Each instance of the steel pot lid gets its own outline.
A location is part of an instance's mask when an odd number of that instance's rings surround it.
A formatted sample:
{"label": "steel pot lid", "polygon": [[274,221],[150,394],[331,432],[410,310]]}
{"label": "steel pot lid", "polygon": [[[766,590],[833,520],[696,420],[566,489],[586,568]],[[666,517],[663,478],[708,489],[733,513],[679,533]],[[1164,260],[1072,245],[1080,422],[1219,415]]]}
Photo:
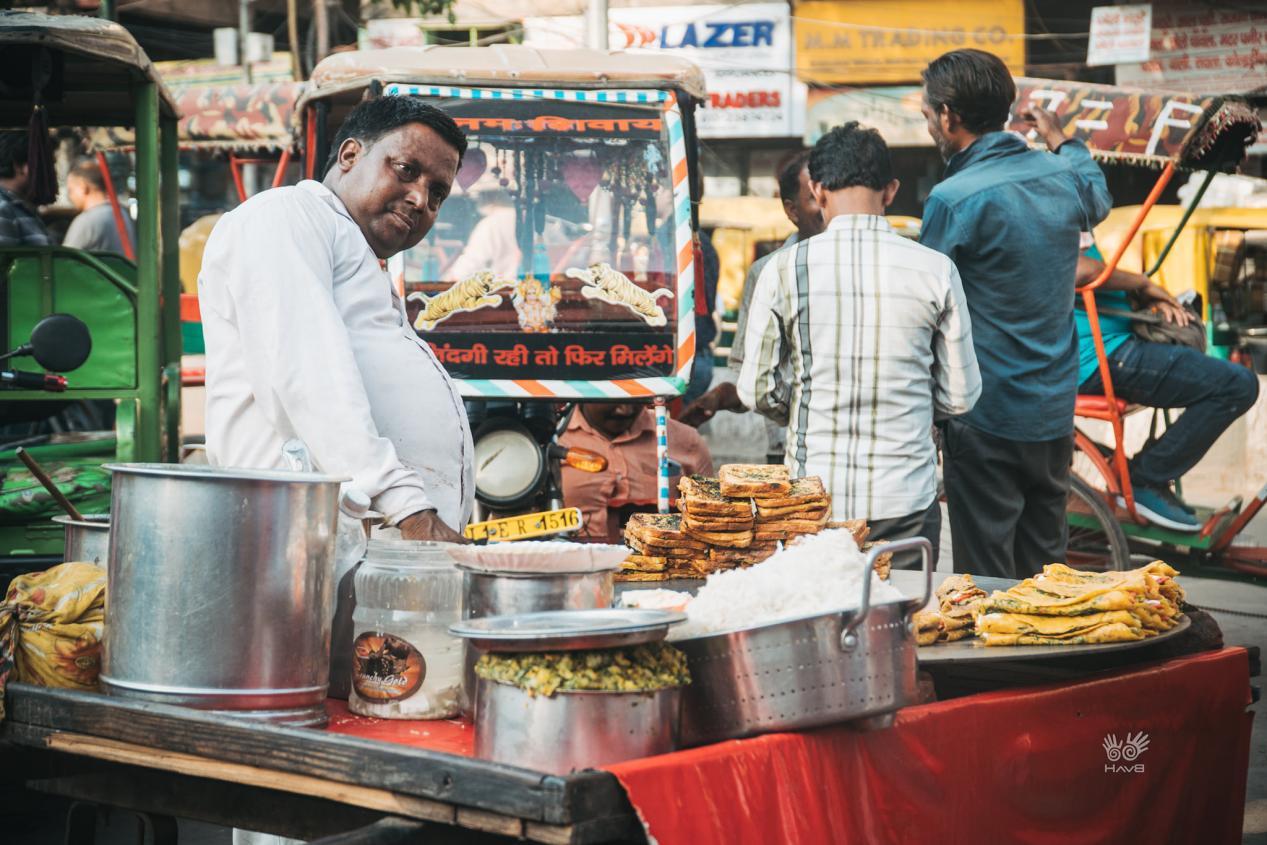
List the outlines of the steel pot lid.
{"label": "steel pot lid", "polygon": [[237,481],[253,481],[291,483],[343,483],[351,481],[350,477],[284,470],[266,470],[243,468],[221,468],[198,464],[138,463],[107,463],[102,466],[110,472],[166,478],[232,482]]}
{"label": "steel pot lid", "polygon": [[686,614],[670,611],[624,608],[551,611],[487,617],[467,620],[449,626],[450,633],[469,640],[473,646],[485,651],[510,652],[553,651],[614,648],[664,640],[670,626],[686,620]]}

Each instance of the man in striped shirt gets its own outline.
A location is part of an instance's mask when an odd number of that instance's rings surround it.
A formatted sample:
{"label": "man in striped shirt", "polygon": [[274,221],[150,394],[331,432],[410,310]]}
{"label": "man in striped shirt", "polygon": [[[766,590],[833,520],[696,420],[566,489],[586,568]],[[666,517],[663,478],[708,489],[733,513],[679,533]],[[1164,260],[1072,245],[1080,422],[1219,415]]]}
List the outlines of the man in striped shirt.
{"label": "man in striped shirt", "polygon": [[887,147],[878,132],[851,122],[826,134],[815,146],[809,160],[810,186],[827,222],[827,231],[784,250],[764,267],[753,294],[738,392],[745,405],[788,427],[786,462],[794,476],[821,475],[832,495],[834,519],[867,518],[875,540],[925,536],[937,547],[940,523],[932,432],[934,417],[967,413],[980,394],[980,379],[961,282],[954,264],[943,255],[897,235],[882,215],[898,191]]}

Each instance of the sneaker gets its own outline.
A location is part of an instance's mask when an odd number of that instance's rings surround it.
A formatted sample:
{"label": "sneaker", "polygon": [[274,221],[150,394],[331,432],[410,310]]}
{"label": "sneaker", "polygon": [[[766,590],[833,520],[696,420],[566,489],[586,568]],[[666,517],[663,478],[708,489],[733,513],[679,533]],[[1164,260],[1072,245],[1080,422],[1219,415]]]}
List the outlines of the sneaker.
{"label": "sneaker", "polygon": [[[1148,521],[1158,526],[1181,532],[1197,532],[1203,527],[1193,514],[1188,512],[1181,503],[1169,489],[1163,488],[1139,486],[1134,488],[1134,498],[1137,512]],[[1118,497],[1118,506],[1125,507],[1124,499]]]}

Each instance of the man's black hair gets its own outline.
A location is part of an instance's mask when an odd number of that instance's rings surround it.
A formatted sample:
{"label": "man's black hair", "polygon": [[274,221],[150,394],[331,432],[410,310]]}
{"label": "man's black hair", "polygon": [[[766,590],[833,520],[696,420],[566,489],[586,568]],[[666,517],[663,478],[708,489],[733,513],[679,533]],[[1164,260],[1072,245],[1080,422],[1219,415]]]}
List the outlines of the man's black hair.
{"label": "man's black hair", "polygon": [[28,134],[26,130],[0,132],[0,178],[12,178],[16,175],[15,164],[27,164],[29,155]]}
{"label": "man's black hair", "polygon": [[782,200],[795,202],[800,188],[800,173],[807,167],[811,150],[802,150],[789,159],[779,171],[777,177],[779,195]]}
{"label": "man's black hair", "polygon": [[105,181],[98,162],[95,158],[83,157],[75,161],[69,171],[68,176],[75,176],[85,181],[97,191],[104,193],[106,190]]}
{"label": "man's black hair", "polygon": [[851,121],[829,131],[818,140],[810,153],[808,168],[811,179],[830,191],[862,186],[874,190],[882,190],[894,179],[889,150],[878,130],[861,126],[857,121]]}
{"label": "man's black hair", "polygon": [[467,148],[466,136],[450,116],[441,110],[414,97],[393,95],[368,99],[357,105],[345,120],[333,142],[325,169],[325,173],[335,166],[340,146],[349,138],[358,140],[363,146],[369,146],[385,135],[410,123],[418,123],[430,128],[459,153],[459,163]]}
{"label": "man's black hair", "polygon": [[940,112],[942,105],[958,116],[966,130],[975,135],[1002,130],[1008,121],[1011,107],[1017,96],[1017,91],[1011,74],[1002,60],[992,54],[977,49],[962,49],[946,53],[934,60],[921,73],[927,101],[934,111]]}

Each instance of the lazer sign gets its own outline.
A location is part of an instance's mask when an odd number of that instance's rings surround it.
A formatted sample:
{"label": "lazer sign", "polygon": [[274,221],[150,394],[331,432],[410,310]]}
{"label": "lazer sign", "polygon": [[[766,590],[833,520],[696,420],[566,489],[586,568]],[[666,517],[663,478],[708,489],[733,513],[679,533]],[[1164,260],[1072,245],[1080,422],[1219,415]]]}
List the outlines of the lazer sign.
{"label": "lazer sign", "polygon": [[772,20],[751,21],[687,23],[679,27],[665,26],[661,28],[659,46],[663,49],[702,48],[774,47],[774,34],[776,22]]}
{"label": "lazer sign", "polygon": [[[667,53],[687,59],[704,70],[709,97],[705,107],[697,112],[696,121],[701,138],[796,137],[804,130],[806,87],[795,79],[791,17],[787,3],[760,3],[735,6],[707,5],[614,8],[609,11],[609,48],[637,53]],[[576,48],[584,45],[584,22],[580,16],[525,18],[525,44],[540,48]]]}

